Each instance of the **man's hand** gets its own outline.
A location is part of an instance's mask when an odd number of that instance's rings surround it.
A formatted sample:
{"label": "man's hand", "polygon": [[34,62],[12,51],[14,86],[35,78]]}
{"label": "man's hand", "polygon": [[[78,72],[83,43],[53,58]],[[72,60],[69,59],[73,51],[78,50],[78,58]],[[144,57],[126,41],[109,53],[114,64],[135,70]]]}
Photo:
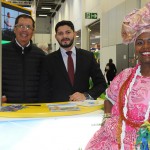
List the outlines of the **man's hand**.
{"label": "man's hand", "polygon": [[79,92],[75,92],[74,94],[70,95],[70,99],[68,100],[73,101],[81,101],[86,100],[86,98],[84,94]]}
{"label": "man's hand", "polygon": [[6,96],[2,96],[2,103],[6,103],[7,101],[7,100]]}

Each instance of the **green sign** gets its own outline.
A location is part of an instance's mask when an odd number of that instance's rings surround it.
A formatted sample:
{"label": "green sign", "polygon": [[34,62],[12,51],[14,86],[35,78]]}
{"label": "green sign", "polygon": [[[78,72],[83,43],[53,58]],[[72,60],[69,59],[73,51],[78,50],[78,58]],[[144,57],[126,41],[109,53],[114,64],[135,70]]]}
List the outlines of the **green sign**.
{"label": "green sign", "polygon": [[6,41],[2,40],[1,43],[1,44],[5,44],[10,43],[10,41]]}
{"label": "green sign", "polygon": [[96,13],[92,13],[88,12],[86,13],[85,14],[85,19],[97,19],[98,14]]}

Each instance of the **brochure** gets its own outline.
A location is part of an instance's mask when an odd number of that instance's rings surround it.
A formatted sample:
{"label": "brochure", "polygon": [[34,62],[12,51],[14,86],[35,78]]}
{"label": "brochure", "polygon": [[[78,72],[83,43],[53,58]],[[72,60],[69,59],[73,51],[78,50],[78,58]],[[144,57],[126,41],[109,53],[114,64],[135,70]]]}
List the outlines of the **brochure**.
{"label": "brochure", "polygon": [[25,108],[27,107],[20,104],[11,104],[13,105],[4,106],[0,107],[0,112],[14,112],[20,110],[24,108]]}
{"label": "brochure", "polygon": [[81,109],[76,105],[78,104],[72,103],[69,103],[65,104],[47,104],[48,107],[50,111],[55,112],[60,112],[73,111],[78,111]]}
{"label": "brochure", "polygon": [[76,104],[80,106],[84,106],[89,107],[102,105],[104,102],[100,100],[85,100],[83,101],[77,102]]}

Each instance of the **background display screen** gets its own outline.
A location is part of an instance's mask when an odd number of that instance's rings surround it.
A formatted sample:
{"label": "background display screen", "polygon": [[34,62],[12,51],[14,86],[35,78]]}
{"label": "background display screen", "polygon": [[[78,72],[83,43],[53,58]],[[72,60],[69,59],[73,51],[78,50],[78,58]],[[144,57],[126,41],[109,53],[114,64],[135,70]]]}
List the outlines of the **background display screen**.
{"label": "background display screen", "polygon": [[11,41],[14,37],[15,36],[13,31],[16,17],[21,14],[26,14],[31,15],[31,11],[23,8],[22,6],[22,9],[19,5],[19,7],[16,5],[14,5],[7,3],[2,2],[1,17],[2,17],[1,20],[1,26],[2,36],[2,40],[4,40]]}

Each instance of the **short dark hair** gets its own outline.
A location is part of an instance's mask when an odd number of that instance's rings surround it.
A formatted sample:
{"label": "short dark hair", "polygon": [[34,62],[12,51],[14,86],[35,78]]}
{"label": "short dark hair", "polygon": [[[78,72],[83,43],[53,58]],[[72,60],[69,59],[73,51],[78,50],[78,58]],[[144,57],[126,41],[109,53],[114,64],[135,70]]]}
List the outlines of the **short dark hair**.
{"label": "short dark hair", "polygon": [[32,20],[33,24],[33,28],[35,28],[35,22],[31,16],[26,14],[22,14],[18,16],[17,17],[15,21],[15,25],[18,24],[19,19],[22,18],[28,18]]}
{"label": "short dark hair", "polygon": [[112,63],[114,61],[111,59],[109,59],[109,63]]}
{"label": "short dark hair", "polygon": [[67,25],[68,26],[74,31],[75,31],[73,23],[71,21],[63,20],[59,22],[58,22],[55,27],[55,31],[57,34],[57,29],[61,26]]}

